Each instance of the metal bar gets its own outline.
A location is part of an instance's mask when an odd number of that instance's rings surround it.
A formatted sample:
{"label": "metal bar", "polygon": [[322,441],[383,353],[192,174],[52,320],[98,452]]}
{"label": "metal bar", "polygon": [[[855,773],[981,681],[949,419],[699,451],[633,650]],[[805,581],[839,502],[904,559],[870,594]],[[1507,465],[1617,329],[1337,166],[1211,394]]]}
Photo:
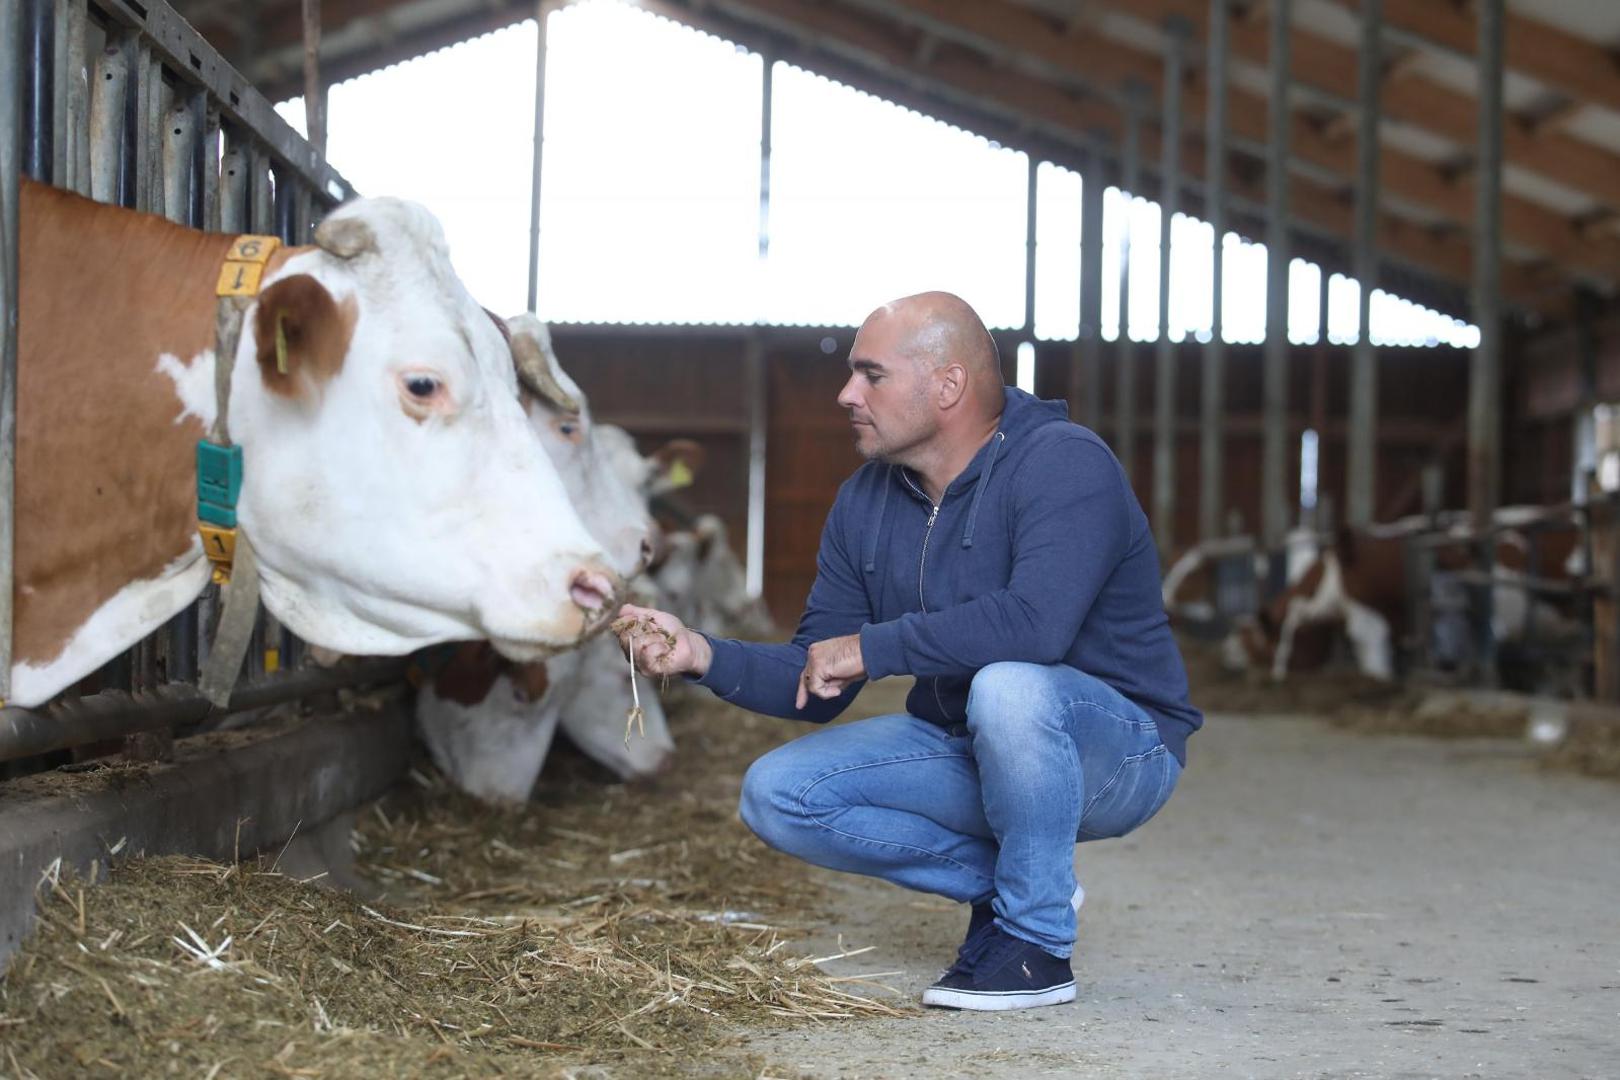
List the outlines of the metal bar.
{"label": "metal bar", "polygon": [[[52,706],[44,712],[12,707],[0,708],[0,762],[199,721],[209,716],[211,706],[192,685],[169,684],[137,697],[120,691],[108,691]],[[407,657],[364,661],[352,667],[306,669],[274,679],[268,679],[237,686],[224,713],[228,714],[255,709],[330,690],[371,685],[401,679],[409,663]]]}
{"label": "metal bar", "polygon": [[[748,500],[745,566],[745,586],[749,597],[759,598],[763,592],[765,563],[766,489],[767,444],[769,421],[769,388],[763,337],[757,329],[750,331],[745,347],[746,383],[748,389]],[[773,146],[774,56],[762,54],[758,214],[757,219],[757,275],[763,281],[769,256],[770,242],[770,182]],[[756,311],[756,319],[764,315],[764,311]]]}
{"label": "metal bar", "polygon": [[295,185],[287,175],[277,166],[272,166],[271,171],[274,178],[274,232],[285,244],[296,244],[296,196]]}
{"label": "metal bar", "polygon": [[746,382],[749,394],[748,441],[748,519],[746,543],[745,577],[748,596],[755,597],[762,595],[764,572],[768,418],[768,385],[763,338],[757,331],[748,336],[745,352]]}
{"label": "metal bar", "polygon": [[24,113],[22,173],[40,182],[54,182],[54,77],[55,61],[54,30],[55,19],[51,0],[26,0],[23,25],[25,57],[22,75],[23,85],[20,99]]}
{"label": "metal bar", "polygon": [[532,164],[527,307],[530,312],[538,315],[539,240],[543,152],[544,144],[544,106],[545,74],[549,16],[554,5],[552,0],[538,0],[536,7],[537,36],[536,41],[535,82],[532,139]]}
{"label": "metal bar", "polygon": [[1026,154],[1027,171],[1026,180],[1026,217],[1024,299],[1023,312],[1023,339],[1033,342],[1035,334],[1037,219],[1038,199],[1038,162],[1034,154]]}
{"label": "metal bar", "polygon": [[318,154],[324,157],[326,148],[326,87],[321,79],[319,57],[321,34],[321,0],[302,0],[303,60],[304,92],[307,140]]}
{"label": "metal bar", "polygon": [[65,165],[60,184],[82,195],[90,195],[90,144],[89,140],[90,98],[88,47],[89,19],[85,0],[58,0],[59,11],[64,14],[59,26],[62,37],[61,61],[66,77],[58,82],[63,89],[61,106],[64,128]]}
{"label": "metal bar", "polygon": [[273,106],[164,0],[96,0],[97,7],[105,13],[110,24],[142,32],[142,40],[153,56],[166,65],[178,80],[208,88],[224,119],[253,132],[278,164],[298,174],[324,202],[338,203],[354,196],[353,188],[274,110]]}
{"label": "metal bar", "polygon": [[[1476,213],[1474,235],[1473,313],[1480,332],[1480,344],[1474,355],[1470,373],[1468,463],[1469,479],[1469,508],[1478,527],[1488,523],[1500,497],[1501,364],[1501,305],[1503,82],[1503,0],[1478,0],[1475,9],[1478,32],[1477,64],[1479,76],[1479,136],[1475,162]],[[1482,679],[1494,686],[1496,645],[1492,631],[1492,590],[1481,588],[1477,628]],[[1477,559],[1488,570],[1491,556],[1490,545],[1482,544]]]}
{"label": "metal bar", "polygon": [[773,144],[774,58],[768,54],[762,56],[761,126],[758,209],[758,262],[757,271],[762,277],[768,264],[771,235],[771,205],[770,190]]}
{"label": "metal bar", "polygon": [[1355,224],[1353,243],[1353,271],[1360,287],[1357,341],[1353,350],[1351,375],[1346,520],[1350,526],[1365,526],[1373,521],[1376,485],[1376,434],[1378,418],[1378,361],[1370,336],[1370,297],[1378,281],[1377,218],[1379,203],[1379,158],[1380,92],[1383,76],[1381,45],[1382,0],[1362,0],[1358,77],[1359,85]]}
{"label": "metal bar", "polygon": [[249,231],[249,207],[251,183],[250,171],[251,151],[234,129],[226,128],[223,133],[224,151],[221,160],[215,229],[222,232],[235,234]]}
{"label": "metal bar", "polygon": [[1140,185],[1140,138],[1145,87],[1133,82],[1125,85],[1125,128],[1121,190],[1121,210],[1122,214],[1118,296],[1119,320],[1116,355],[1115,451],[1128,479],[1132,476],[1135,445],[1136,380],[1133,350],[1129,332],[1130,261],[1131,249],[1131,201]]}
{"label": "metal bar", "polygon": [[1268,192],[1266,330],[1263,365],[1262,540],[1267,550],[1278,550],[1289,528],[1288,465],[1288,291],[1290,252],[1288,229],[1288,191],[1287,168],[1292,115],[1289,104],[1290,46],[1292,0],[1273,0],[1270,21],[1270,78],[1266,180]]}
{"label": "metal bar", "polygon": [[68,89],[71,78],[69,67],[69,23],[71,3],[67,0],[48,0],[52,62],[50,73],[52,84],[50,121],[52,136],[50,172],[51,183],[60,187],[68,187],[69,132],[67,118]]}
{"label": "metal bar", "polygon": [[1224,503],[1225,393],[1226,343],[1223,336],[1224,237],[1227,229],[1227,76],[1230,0],[1211,0],[1208,32],[1205,213],[1213,232],[1211,335],[1202,367],[1200,451],[1200,540],[1208,542],[1221,535]]}
{"label": "metal bar", "polygon": [[275,183],[268,152],[249,141],[250,171],[248,222],[248,231],[262,235],[270,235],[274,229]]}
{"label": "metal bar", "polygon": [[1176,382],[1176,350],[1170,339],[1170,306],[1173,220],[1179,211],[1182,83],[1186,48],[1193,29],[1186,20],[1175,16],[1166,23],[1168,42],[1164,64],[1160,217],[1158,336],[1155,351],[1155,424],[1153,458],[1153,527],[1161,563],[1168,564],[1175,545],[1175,472],[1177,441],[1175,426]]}
{"label": "metal bar", "polygon": [[154,82],[160,81],[160,71],[143,39],[137,38],[134,43],[125,140],[130,163],[128,175],[131,187],[124,196],[132,200],[128,205],[140,210],[151,210],[156,200],[151,187],[158,147],[154,116],[160,95]]}
{"label": "metal bar", "polygon": [[9,697],[12,654],[15,448],[19,219],[23,110],[7,103],[20,103],[26,67],[22,21],[22,0],[0,0],[0,703]]}
{"label": "metal bar", "polygon": [[1468,506],[1476,522],[1486,522],[1499,501],[1500,477],[1499,443],[1501,416],[1501,315],[1503,72],[1503,0],[1480,0],[1475,9],[1478,28],[1478,144],[1474,163],[1476,200],[1472,312],[1480,334],[1480,346],[1474,351],[1469,394]]}
{"label": "metal bar", "polygon": [[1080,311],[1077,347],[1078,371],[1073,374],[1080,382],[1080,413],[1086,426],[1095,431],[1100,425],[1102,413],[1101,388],[1101,307],[1103,264],[1103,185],[1101,160],[1098,155],[1088,153],[1082,178]]}
{"label": "metal bar", "polygon": [[165,123],[162,132],[162,155],[163,197],[160,212],[172,221],[187,224],[190,214],[196,146],[196,119],[189,102],[178,102],[167,110]]}
{"label": "metal bar", "polygon": [[90,196],[101,203],[118,204],[122,203],[124,161],[125,129],[129,112],[127,101],[130,86],[133,40],[128,37],[110,36],[95,64],[92,81],[90,107]]}

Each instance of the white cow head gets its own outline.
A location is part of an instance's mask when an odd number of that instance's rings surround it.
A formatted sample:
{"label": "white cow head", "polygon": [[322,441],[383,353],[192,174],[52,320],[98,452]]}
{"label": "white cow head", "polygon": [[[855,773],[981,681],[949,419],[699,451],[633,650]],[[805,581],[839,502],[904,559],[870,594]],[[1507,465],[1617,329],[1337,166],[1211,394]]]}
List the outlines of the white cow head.
{"label": "white cow head", "polygon": [[610,567],[627,578],[641,571],[652,553],[654,526],[641,486],[650,467],[637,451],[630,436],[620,429],[594,424],[588,402],[576,383],[559,364],[547,326],[532,315],[522,314],[507,321],[512,347],[524,383],[524,405],[530,423],[562,477],[563,485],[586,526],[606,551]]}
{"label": "white cow head", "polygon": [[699,515],[690,531],[674,534],[668,538],[665,558],[653,575],[660,594],[659,604],[692,627],[728,637],[763,639],[773,636],[776,630],[762,602],[748,593],[744,569],[727,540],[724,522],[712,514]]}
{"label": "white cow head", "polygon": [[245,322],[233,376],[228,431],[243,448],[245,474],[238,515],[261,563],[265,604],[287,626],[310,643],[353,654],[397,654],[440,641],[486,637],[508,657],[524,661],[579,641],[612,607],[620,585],[523,415],[512,355],[496,326],[456,278],[439,225],[423,207],[393,199],[360,200],[338,209],[316,230],[317,248],[294,255],[267,280]]}

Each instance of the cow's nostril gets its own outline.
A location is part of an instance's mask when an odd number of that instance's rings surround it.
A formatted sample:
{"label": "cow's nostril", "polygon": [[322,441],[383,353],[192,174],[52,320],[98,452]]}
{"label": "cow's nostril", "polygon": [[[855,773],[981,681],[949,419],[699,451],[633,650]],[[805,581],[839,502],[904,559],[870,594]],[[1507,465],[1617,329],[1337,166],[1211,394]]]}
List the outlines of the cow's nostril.
{"label": "cow's nostril", "polygon": [[579,607],[589,613],[595,614],[605,609],[611,604],[616,591],[613,580],[601,571],[583,567],[576,570],[570,580],[570,596]]}

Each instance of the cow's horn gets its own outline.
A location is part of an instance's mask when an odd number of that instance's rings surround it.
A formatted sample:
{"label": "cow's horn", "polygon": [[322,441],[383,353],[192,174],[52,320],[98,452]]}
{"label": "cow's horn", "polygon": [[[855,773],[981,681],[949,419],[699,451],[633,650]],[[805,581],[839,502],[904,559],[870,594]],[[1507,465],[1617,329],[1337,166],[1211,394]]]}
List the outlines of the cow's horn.
{"label": "cow's horn", "polygon": [[580,409],[579,403],[556,380],[537,341],[520,332],[511,335],[510,344],[520,381],[541,398],[566,413],[578,413]]}
{"label": "cow's horn", "polygon": [[375,235],[367,223],[355,217],[340,217],[323,220],[315,232],[315,241],[320,248],[339,258],[350,259],[377,250]]}

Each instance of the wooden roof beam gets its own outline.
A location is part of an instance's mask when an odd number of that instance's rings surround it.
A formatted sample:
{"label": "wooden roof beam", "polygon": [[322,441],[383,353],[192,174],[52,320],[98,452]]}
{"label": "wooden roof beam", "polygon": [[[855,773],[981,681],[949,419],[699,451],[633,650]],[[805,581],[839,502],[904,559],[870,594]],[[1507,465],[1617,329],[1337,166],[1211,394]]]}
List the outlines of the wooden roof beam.
{"label": "wooden roof beam", "polygon": [[[914,65],[906,45],[880,25],[801,0],[711,0],[711,7],[784,30],[796,27],[812,31],[820,43],[860,57],[876,70],[947,95],[963,95],[1015,111],[1033,123],[1068,132],[1070,137],[1083,139],[1098,131],[1118,140],[1121,120],[1118,108],[1094,97],[1076,100],[1050,82],[1002,70],[957,55],[941,56],[926,70]],[[1470,253],[1460,231],[1453,237],[1418,228],[1387,214],[1382,216],[1380,231],[1388,253],[1460,283],[1470,276]],[[1296,176],[1289,179],[1297,217],[1343,240],[1350,234],[1352,212],[1343,194]],[[1517,304],[1539,306],[1543,300],[1539,281],[1504,268],[1505,291]],[[1202,177],[1201,143],[1184,151],[1188,177]],[[645,6],[680,19],[683,6],[663,0],[643,0]],[[1233,185],[1234,195],[1264,202],[1258,184],[1240,181]],[[1144,160],[1157,161],[1157,137],[1144,135]]]}
{"label": "wooden roof beam", "polygon": [[[1509,10],[1504,16],[1505,68],[1539,80],[1568,97],[1620,111],[1620,71],[1613,50],[1546,23]],[[1476,27],[1472,9],[1446,0],[1403,0],[1383,6],[1386,29],[1472,60],[1476,50]],[[1335,0],[1343,6],[1359,11],[1359,0]]]}
{"label": "wooden roof beam", "polygon": [[[1163,84],[1162,58],[1119,43],[1069,38],[1054,29],[1046,20],[1022,8],[973,0],[861,0],[862,6],[914,17],[933,32],[962,35],[987,51],[1015,50],[1079,79],[1135,79],[1155,88]],[[1611,282],[1620,271],[1620,244],[1585,240],[1569,221],[1520,197],[1504,197],[1504,227],[1509,240],[1584,275]],[[1383,188],[1392,196],[1418,205],[1458,225],[1468,225],[1475,215],[1470,185],[1449,182],[1444,172],[1432,164],[1386,145],[1380,151]],[[1333,138],[1296,113],[1291,140],[1294,158],[1325,170],[1347,184],[1355,174],[1353,144]],[[1230,88],[1229,128],[1234,136],[1263,145],[1267,138],[1266,120],[1269,104],[1264,97],[1234,86]],[[1199,128],[1207,114],[1203,72],[1190,76],[1183,98],[1183,113],[1192,127]]]}

